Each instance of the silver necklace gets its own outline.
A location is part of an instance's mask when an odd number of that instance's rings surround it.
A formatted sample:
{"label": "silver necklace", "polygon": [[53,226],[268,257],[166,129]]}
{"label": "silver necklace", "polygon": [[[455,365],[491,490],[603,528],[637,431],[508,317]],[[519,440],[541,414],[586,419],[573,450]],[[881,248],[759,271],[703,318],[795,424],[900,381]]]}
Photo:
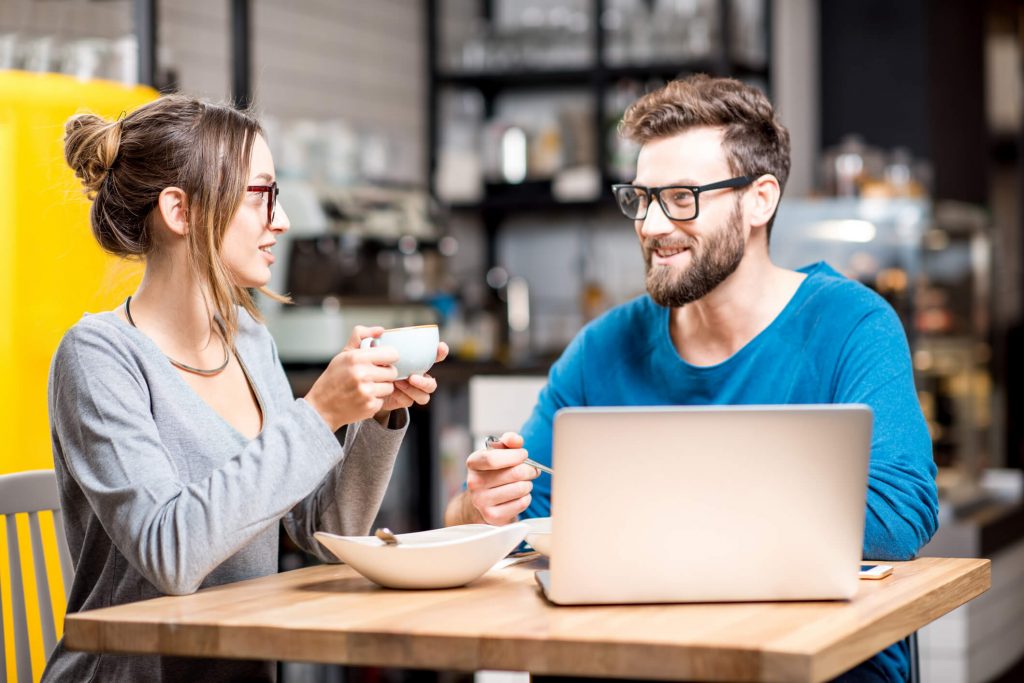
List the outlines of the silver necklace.
{"label": "silver necklace", "polygon": [[[203,376],[213,376],[218,374],[226,368],[230,361],[230,350],[225,337],[223,329],[218,319],[218,332],[224,346],[225,355],[223,363],[219,367],[212,369],[200,369],[180,362],[172,358],[168,355],[164,354],[172,365],[188,372]],[[130,302],[132,297],[128,296],[124,304],[126,317],[132,326],[138,329],[132,317],[130,310]]]}

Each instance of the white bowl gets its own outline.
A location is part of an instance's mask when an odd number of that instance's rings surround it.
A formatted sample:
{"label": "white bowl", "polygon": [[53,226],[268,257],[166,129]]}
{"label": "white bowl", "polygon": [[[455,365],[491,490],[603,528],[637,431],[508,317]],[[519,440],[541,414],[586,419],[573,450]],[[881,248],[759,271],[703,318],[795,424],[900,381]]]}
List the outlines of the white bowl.
{"label": "white bowl", "polygon": [[435,589],[462,586],[478,578],[522,541],[530,527],[526,524],[517,523],[499,527],[483,524],[471,524],[405,534],[396,534],[398,545],[387,545],[374,536],[339,536],[324,532],[315,532],[315,537],[337,557],[368,579],[384,587],[406,589]]}
{"label": "white bowl", "polygon": [[529,530],[525,538],[526,542],[537,551],[543,555],[550,557],[551,533],[551,518],[549,517],[523,519],[521,522],[529,526]]}

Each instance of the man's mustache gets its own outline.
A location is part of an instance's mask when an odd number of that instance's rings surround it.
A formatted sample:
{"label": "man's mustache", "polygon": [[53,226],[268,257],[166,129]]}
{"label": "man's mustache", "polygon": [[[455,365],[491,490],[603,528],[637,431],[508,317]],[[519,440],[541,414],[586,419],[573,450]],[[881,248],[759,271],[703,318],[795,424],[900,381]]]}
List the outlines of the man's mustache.
{"label": "man's mustache", "polygon": [[650,253],[656,250],[667,249],[665,250],[691,248],[695,246],[694,240],[664,240],[652,239],[643,243],[643,248],[646,253]]}

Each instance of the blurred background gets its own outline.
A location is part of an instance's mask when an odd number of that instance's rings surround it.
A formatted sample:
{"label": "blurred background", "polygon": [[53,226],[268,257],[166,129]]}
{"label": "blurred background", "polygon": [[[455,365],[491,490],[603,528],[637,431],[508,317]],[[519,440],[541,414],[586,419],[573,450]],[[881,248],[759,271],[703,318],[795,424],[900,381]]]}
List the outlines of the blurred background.
{"label": "blurred background", "polygon": [[[910,341],[920,402],[931,431],[942,499],[941,529],[924,554],[993,558],[993,590],[920,633],[924,681],[1024,680],[1024,509],[1021,505],[1024,436],[1021,346],[1024,281],[1022,3],[1010,0],[391,0],[1,0],[0,20],[0,224],[5,244],[0,260],[0,473],[52,466],[45,399],[48,362],[62,333],[84,312],[112,308],[134,287],[139,265],[112,262],[95,247],[88,229],[88,208],[61,156],[62,121],[83,108],[114,116],[162,93],[178,91],[254,109],[265,123],[292,229],[280,243],[273,289],[291,294],[294,307],[261,302],[296,395],[303,395],[356,324],[400,325],[438,322],[454,356],[433,370],[442,387],[428,408],[417,410],[378,523],[402,532],[441,526],[444,502],[462,485],[465,457],[475,446],[470,411],[474,377],[541,377],[584,322],[643,292],[643,263],[631,225],[616,210],[607,185],[631,179],[637,150],[614,134],[624,108],[640,95],[677,76],[698,72],[741,78],[767,92],[792,136],[793,170],[774,228],[771,251],[776,262],[793,268],[822,260],[881,293],[899,313]],[[286,681],[437,678],[437,673],[282,665]],[[280,558],[284,570],[310,561],[285,541]],[[36,648],[37,676],[46,657]]]}

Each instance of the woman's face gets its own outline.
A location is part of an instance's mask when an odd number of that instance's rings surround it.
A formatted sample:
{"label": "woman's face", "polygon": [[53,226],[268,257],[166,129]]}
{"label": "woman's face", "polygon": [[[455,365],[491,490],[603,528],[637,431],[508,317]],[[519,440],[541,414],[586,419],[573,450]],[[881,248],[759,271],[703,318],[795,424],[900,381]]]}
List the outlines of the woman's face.
{"label": "woman's face", "polygon": [[[267,284],[271,278],[270,267],[275,261],[272,249],[278,235],[289,229],[290,225],[281,203],[277,202],[272,223],[268,222],[267,204],[271,199],[268,192],[253,192],[245,191],[241,204],[227,227],[221,249],[221,258],[239,287],[261,287]],[[262,136],[256,136],[252,148],[247,186],[272,185],[275,181],[274,165],[269,147]]]}

